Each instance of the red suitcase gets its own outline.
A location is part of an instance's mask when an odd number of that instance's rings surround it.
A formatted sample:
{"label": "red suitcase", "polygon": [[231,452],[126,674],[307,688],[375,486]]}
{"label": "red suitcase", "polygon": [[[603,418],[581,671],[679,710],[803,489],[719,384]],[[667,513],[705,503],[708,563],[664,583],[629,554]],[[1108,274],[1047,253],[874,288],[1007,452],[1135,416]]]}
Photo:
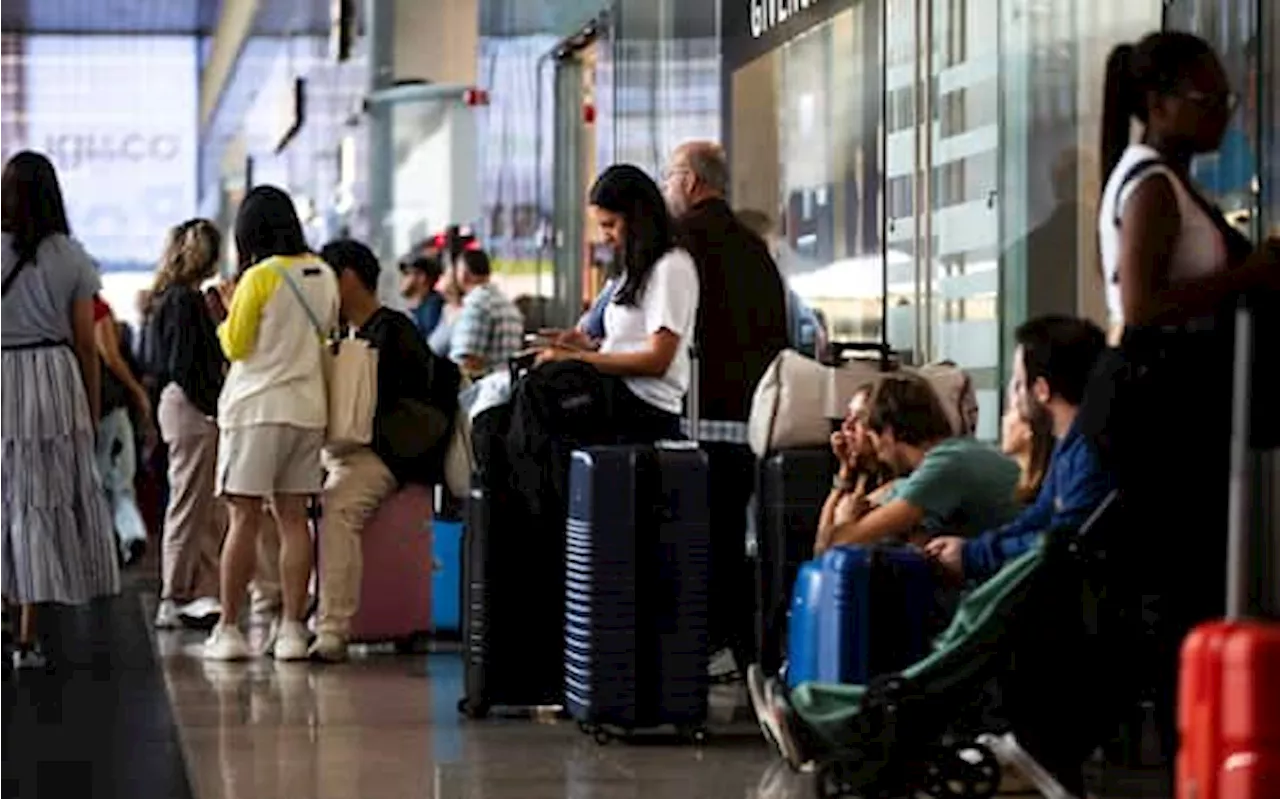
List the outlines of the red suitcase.
{"label": "red suitcase", "polygon": [[362,534],[363,573],[359,608],[351,623],[351,641],[373,642],[394,641],[399,648],[409,649],[432,629],[431,594],[433,576],[432,521],[432,495],[427,487],[409,484],[388,497],[369,520]]}
{"label": "red suitcase", "polygon": [[1249,613],[1271,615],[1277,608],[1251,609],[1251,603],[1269,589],[1275,574],[1267,574],[1266,564],[1278,522],[1265,511],[1276,507],[1273,489],[1255,472],[1265,465],[1274,469],[1274,446],[1254,426],[1257,420],[1251,404],[1259,383],[1252,378],[1260,372],[1254,357],[1258,339],[1253,312],[1243,308],[1237,313],[1229,540],[1227,618],[1197,626],[1184,640],[1181,652],[1178,697],[1178,727],[1180,742],[1176,765],[1177,799],[1258,799],[1280,796],[1280,622],[1244,617]]}
{"label": "red suitcase", "polygon": [[1178,799],[1262,799],[1280,794],[1280,624],[1252,621],[1218,621],[1199,626],[1189,634],[1182,648],[1178,711],[1178,722],[1181,744],[1177,762]]}

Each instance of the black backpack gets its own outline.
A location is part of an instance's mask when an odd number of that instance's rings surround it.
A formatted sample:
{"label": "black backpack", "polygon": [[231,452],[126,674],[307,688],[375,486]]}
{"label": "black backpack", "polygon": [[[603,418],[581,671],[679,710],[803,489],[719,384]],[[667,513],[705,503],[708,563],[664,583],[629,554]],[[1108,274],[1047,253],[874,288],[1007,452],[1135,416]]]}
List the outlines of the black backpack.
{"label": "black backpack", "polygon": [[603,376],[593,367],[580,361],[569,360],[544,364],[533,369],[515,384],[511,404],[511,417],[506,437],[512,485],[528,513],[555,521],[567,514],[567,487],[570,456],[574,449],[617,441],[612,411],[614,382]]}

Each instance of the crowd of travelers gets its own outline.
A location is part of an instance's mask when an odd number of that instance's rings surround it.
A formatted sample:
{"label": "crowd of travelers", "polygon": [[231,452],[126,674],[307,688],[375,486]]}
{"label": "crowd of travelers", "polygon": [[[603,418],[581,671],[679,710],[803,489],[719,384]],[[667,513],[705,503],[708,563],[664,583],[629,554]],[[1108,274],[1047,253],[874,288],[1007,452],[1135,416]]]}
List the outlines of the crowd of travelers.
{"label": "crowd of travelers", "polygon": [[[141,558],[147,535],[132,487],[137,453],[163,448],[168,469],[157,627],[211,627],[203,656],[224,661],[252,657],[240,620],[251,591],[251,617],[276,616],[268,652],[278,659],[342,661],[360,593],[360,530],[380,503],[404,483],[440,484],[451,430],[417,409],[451,421],[471,382],[508,378],[511,359],[525,352],[524,318],[493,281],[490,257],[478,246],[425,246],[398,264],[407,314],[379,303],[379,260],[359,241],[344,239],[311,250],[287,193],[267,185],[248,192],[234,226],[238,273],[206,292],[221,263],[221,236],[213,223],[195,218],[172,229],[149,296],[136,357],[101,297],[97,269],[71,235],[53,167],[43,156],[25,151],[13,157],[3,172],[4,597],[20,610],[14,666],[43,666],[33,607],[46,603],[77,604],[120,590],[119,568]],[[1206,203],[1187,177],[1190,159],[1217,148],[1234,102],[1221,65],[1206,43],[1185,33],[1159,33],[1116,50],[1108,63],[1104,186],[1099,231],[1113,333],[1070,315],[1033,318],[1018,327],[999,448],[958,431],[933,384],[907,370],[889,370],[856,389],[829,444],[838,468],[812,534],[815,557],[835,548],[890,543],[922,552],[954,594],[974,588],[1041,543],[1048,531],[1078,529],[1115,488],[1126,496],[1125,558],[1160,552],[1160,566],[1135,569],[1126,577],[1158,618],[1143,655],[1169,738],[1177,645],[1193,623],[1222,613],[1230,338],[1216,319],[1240,292],[1277,288],[1277,241],[1253,249]],[[861,695],[837,684],[809,683],[790,689],[755,664],[754,578],[745,540],[759,463],[747,440],[754,387],[781,352],[822,350],[816,317],[787,287],[756,217],[729,207],[727,158],[713,142],[690,142],[673,152],[659,183],[633,165],[612,165],[598,176],[588,200],[600,237],[615,253],[606,287],[573,329],[541,331],[532,355],[534,373],[566,361],[587,366],[609,386],[616,440],[637,444],[691,437],[708,456],[712,536],[710,677],[744,679],[767,738],[798,769],[847,732]],[[341,451],[326,447],[325,343],[342,329],[369,342],[379,352],[374,436],[369,445]],[[1098,706],[1070,693],[1035,706],[1054,723],[1019,725],[1024,684],[1007,686],[1002,702],[1024,746],[1074,795],[1084,795],[1079,766],[1096,742]],[[1018,670],[1041,687],[1071,683],[1081,659],[1025,656]],[[308,629],[315,534],[321,551],[314,633]],[[1185,431],[1187,408],[1196,408],[1197,428]],[[313,532],[311,498],[324,510]]]}

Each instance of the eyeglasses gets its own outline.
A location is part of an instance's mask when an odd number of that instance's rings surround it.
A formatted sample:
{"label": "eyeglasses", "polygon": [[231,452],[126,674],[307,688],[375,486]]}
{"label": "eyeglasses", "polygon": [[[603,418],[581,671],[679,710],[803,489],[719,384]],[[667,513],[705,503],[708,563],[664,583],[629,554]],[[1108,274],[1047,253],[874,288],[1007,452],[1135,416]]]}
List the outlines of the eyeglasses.
{"label": "eyeglasses", "polygon": [[1188,90],[1181,93],[1182,97],[1207,109],[1216,110],[1234,111],[1239,103],[1239,95],[1230,91],[1215,93],[1207,93],[1194,90]]}

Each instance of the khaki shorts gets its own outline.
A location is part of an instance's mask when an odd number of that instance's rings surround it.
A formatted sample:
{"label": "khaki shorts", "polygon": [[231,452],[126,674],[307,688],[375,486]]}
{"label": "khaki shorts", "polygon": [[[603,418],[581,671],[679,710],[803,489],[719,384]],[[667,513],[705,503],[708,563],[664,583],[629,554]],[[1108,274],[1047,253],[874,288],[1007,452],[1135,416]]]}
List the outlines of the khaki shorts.
{"label": "khaki shorts", "polygon": [[321,453],[325,438],[323,430],[303,428],[282,424],[261,424],[221,430],[219,438],[216,494],[256,497],[269,497],[276,494],[319,494],[323,486]]}

